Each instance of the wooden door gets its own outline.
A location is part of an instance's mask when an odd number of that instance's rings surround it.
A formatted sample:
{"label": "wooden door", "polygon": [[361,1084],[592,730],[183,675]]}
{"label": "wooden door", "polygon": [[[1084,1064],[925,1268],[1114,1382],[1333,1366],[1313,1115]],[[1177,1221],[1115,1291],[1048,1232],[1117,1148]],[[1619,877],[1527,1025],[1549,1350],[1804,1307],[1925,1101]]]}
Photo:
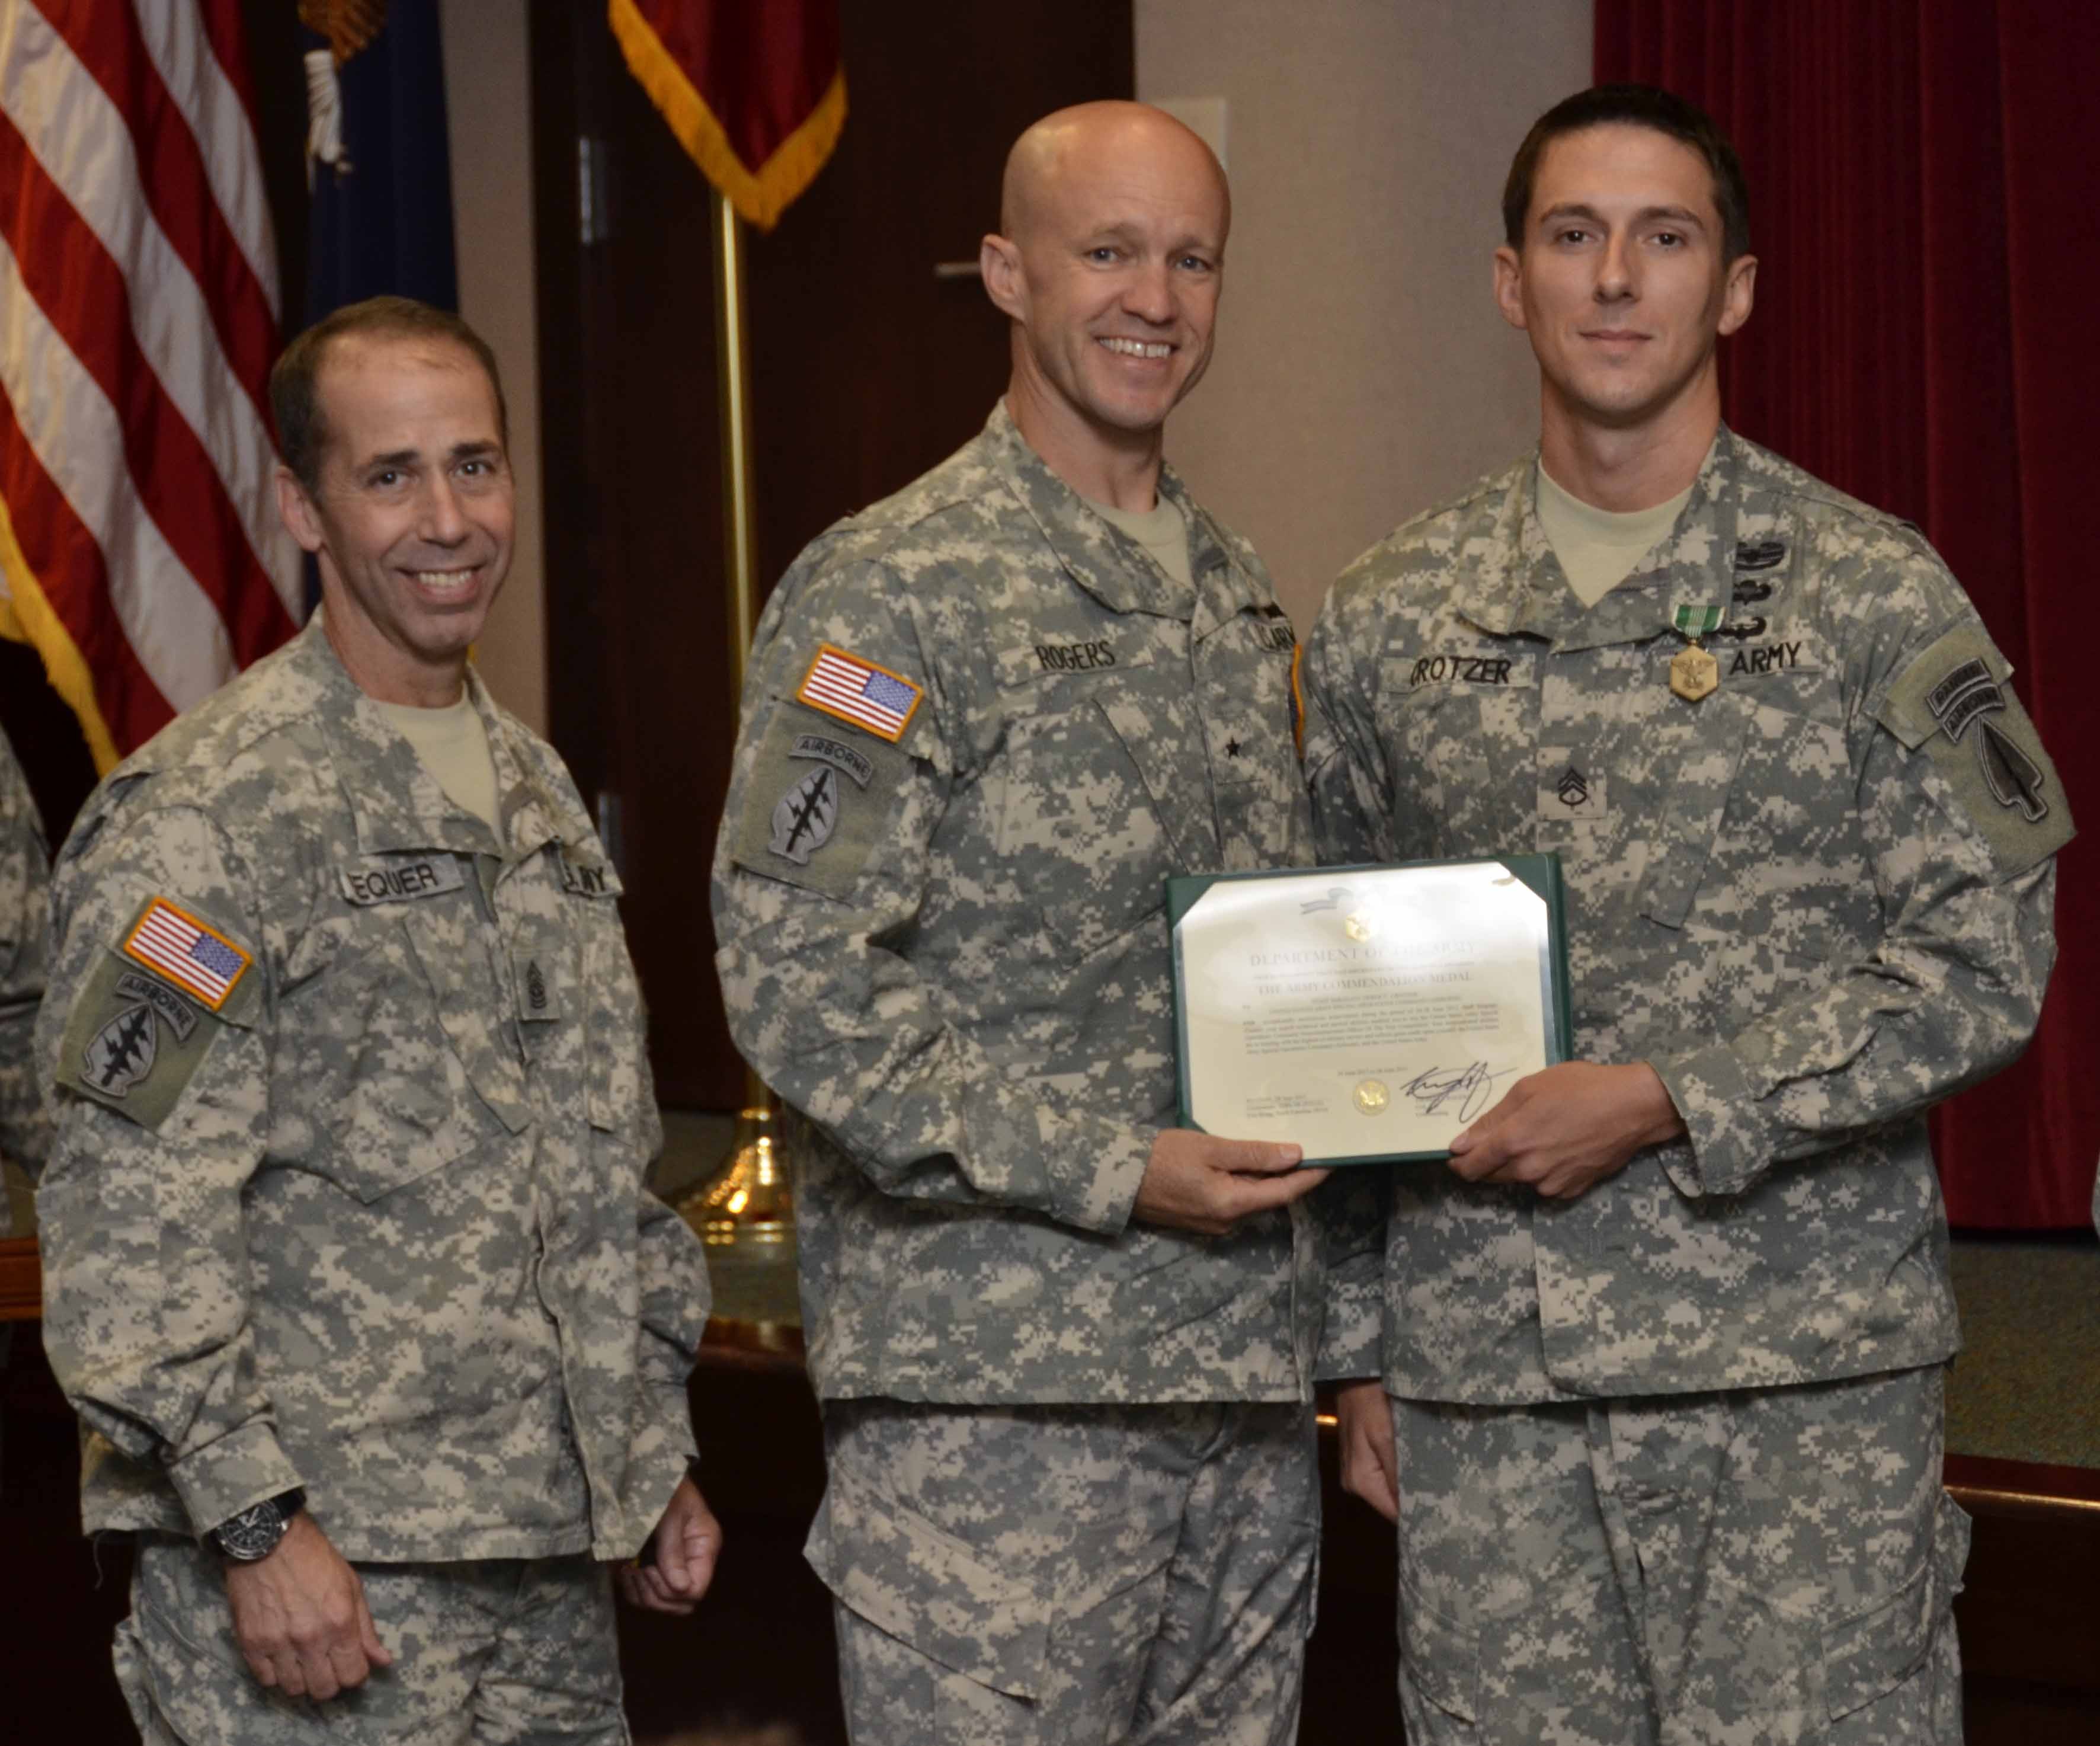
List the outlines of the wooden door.
{"label": "wooden door", "polygon": [[[728,675],[711,237],[706,185],[622,62],[600,7],[540,0],[532,12],[536,252],[545,468],[551,734],[590,802],[615,823],[628,896],[624,912],[649,1006],[659,1096],[673,1107],[727,1110],[743,1098],[743,1072],[727,1040],[712,965],[707,883],[735,727]],[[1005,149],[1030,121],[1062,104],[1133,91],[1130,0],[1085,6],[1069,0],[845,0],[843,20],[849,116],[835,157],[772,235],[752,236],[748,264],[761,577],[768,586],[810,537],[840,516],[902,487],[978,429],[1005,382],[1007,329],[974,277],[938,275],[941,263],[973,262],[982,232],[994,228]]]}

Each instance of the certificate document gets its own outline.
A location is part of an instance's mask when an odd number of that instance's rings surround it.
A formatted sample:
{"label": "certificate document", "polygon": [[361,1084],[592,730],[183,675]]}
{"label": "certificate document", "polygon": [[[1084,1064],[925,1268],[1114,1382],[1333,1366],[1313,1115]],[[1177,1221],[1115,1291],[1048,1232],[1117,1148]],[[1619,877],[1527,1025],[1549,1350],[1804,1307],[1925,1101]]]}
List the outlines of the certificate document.
{"label": "certificate document", "polygon": [[1299,1143],[1308,1164],[1330,1165],[1447,1156],[1449,1141],[1523,1076],[1568,1058],[1569,1026],[1559,858],[1549,855],[1169,880],[1183,1123],[1223,1137]]}

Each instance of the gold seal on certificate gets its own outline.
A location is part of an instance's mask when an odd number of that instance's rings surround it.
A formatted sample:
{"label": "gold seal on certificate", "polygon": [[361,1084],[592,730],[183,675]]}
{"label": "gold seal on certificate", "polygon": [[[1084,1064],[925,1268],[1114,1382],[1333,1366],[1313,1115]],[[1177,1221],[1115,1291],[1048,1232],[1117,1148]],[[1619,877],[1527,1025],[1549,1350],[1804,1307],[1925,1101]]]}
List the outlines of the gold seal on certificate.
{"label": "gold seal on certificate", "polygon": [[1298,1143],[1310,1165],[1445,1156],[1451,1138],[1496,1102],[1518,1078],[1567,1057],[1569,1027],[1559,863],[1550,855],[1170,880],[1183,1123],[1224,1137]]}

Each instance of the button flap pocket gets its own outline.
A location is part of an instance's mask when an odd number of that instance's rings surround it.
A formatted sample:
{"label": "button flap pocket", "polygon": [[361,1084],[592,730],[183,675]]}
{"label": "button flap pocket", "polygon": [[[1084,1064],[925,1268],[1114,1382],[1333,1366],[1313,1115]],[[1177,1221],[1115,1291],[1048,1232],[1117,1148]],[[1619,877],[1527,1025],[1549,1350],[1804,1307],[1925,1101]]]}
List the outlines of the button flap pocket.
{"label": "button flap pocket", "polygon": [[1667,801],[1652,825],[1649,865],[1636,907],[1639,913],[1671,928],[1682,926],[1701,882],[1744,753],[1754,705],[1746,699],[1723,693],[1702,703],[1701,732],[1686,742],[1672,775]]}
{"label": "button flap pocket", "polygon": [[[1093,701],[1133,765],[1170,838],[1179,872],[1216,865],[1215,830],[1205,784],[1186,780],[1190,765],[1173,754],[1202,744],[1200,734],[1181,701],[1106,692],[1096,693]],[[1169,749],[1169,767],[1162,770],[1157,758],[1162,745]]]}
{"label": "button flap pocket", "polygon": [[834,1474],[805,1545],[807,1560],[829,1590],[849,1609],[933,1660],[994,1690],[1030,1700],[1039,1693],[1048,1641],[1050,1606],[1029,1588],[986,1564],[971,1549],[894,1500]]}
{"label": "button flap pocket", "polygon": [[1476,1634],[1440,1615],[1423,1601],[1415,1586],[1403,1578],[1399,1592],[1399,1634],[1403,1675],[1427,1700],[1459,1721],[1471,1723],[1479,1720],[1479,1644]]}
{"label": "button flap pocket", "polygon": [[1833,1721],[1864,1708],[1908,1680],[1922,1665],[1930,1651],[1935,1633],[1959,1589],[1970,1536],[1971,1520],[1952,1499],[1941,1493],[1930,1547],[1912,1575],[1895,1592],[1825,1632],[1824,1643],[1827,1710]]}
{"label": "button flap pocket", "polygon": [[1067,711],[1021,717],[1008,729],[1008,766],[999,845],[1035,900],[1052,934],[1081,954],[1096,952],[1163,912],[1165,878],[1189,865],[1159,796],[1097,697]]}
{"label": "button flap pocket", "polygon": [[484,943],[469,931],[479,924],[465,922],[460,911],[439,916],[425,905],[404,913],[399,923],[435,997],[436,1018],[480,1098],[512,1133],[522,1132],[531,1120],[522,1067],[505,1046],[494,977],[496,974]]}

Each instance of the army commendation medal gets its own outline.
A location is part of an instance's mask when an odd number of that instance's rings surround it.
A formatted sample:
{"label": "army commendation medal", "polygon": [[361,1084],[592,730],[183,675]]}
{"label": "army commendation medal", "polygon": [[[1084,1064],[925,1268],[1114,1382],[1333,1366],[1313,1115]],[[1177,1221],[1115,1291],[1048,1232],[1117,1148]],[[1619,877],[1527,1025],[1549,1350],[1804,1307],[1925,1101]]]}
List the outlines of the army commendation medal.
{"label": "army commendation medal", "polygon": [[1688,646],[1675,654],[1670,665],[1670,690],[1686,701],[1696,704],[1718,689],[1719,676],[1718,661],[1702,647],[1701,639],[1719,628],[1723,610],[1718,606],[1680,603],[1674,608],[1674,628],[1688,639]]}

